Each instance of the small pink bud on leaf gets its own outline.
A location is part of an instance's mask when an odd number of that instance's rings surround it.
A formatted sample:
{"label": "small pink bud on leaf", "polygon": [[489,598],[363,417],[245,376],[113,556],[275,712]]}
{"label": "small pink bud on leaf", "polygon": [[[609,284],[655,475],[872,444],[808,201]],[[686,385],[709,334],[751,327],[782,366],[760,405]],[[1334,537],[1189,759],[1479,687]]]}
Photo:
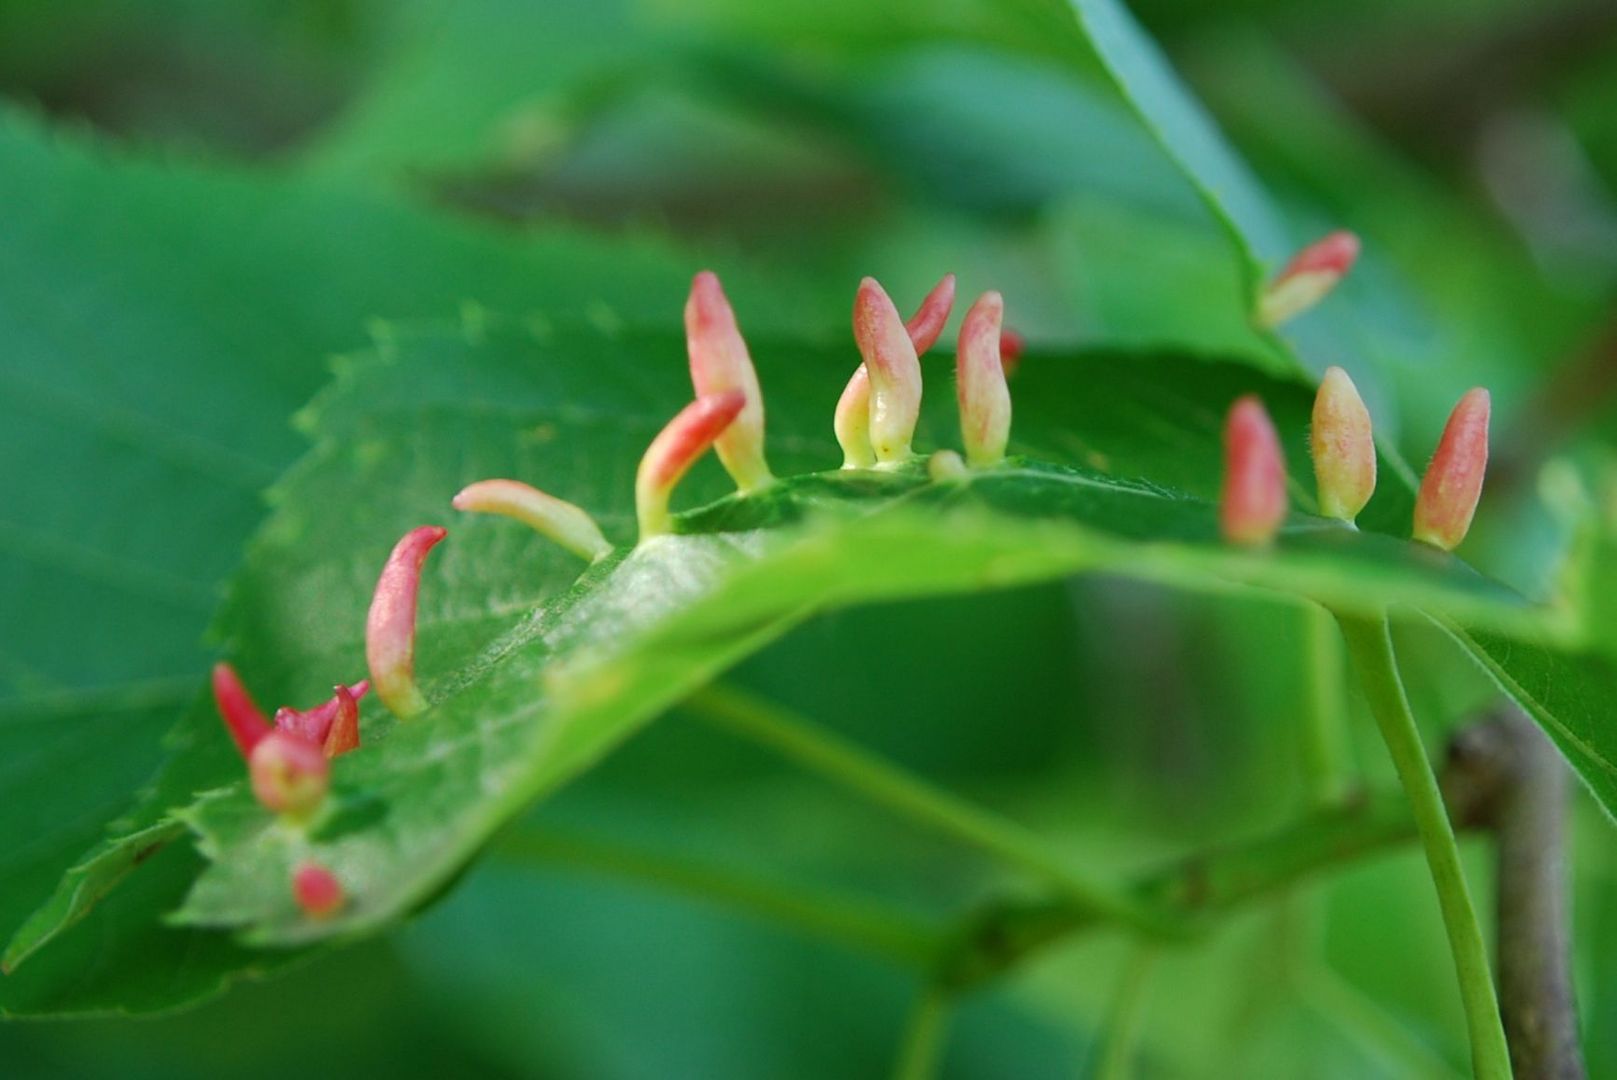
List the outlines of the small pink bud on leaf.
{"label": "small pink bud on leaf", "polygon": [[1430,464],[1421,482],[1414,511],[1414,539],[1451,551],[1463,541],[1469,529],[1481,494],[1488,457],[1488,432],[1491,404],[1489,391],[1476,387],[1464,394],[1451,413]]}
{"label": "small pink bud on leaf", "polygon": [[346,904],[346,894],[340,882],[328,868],[314,861],[306,861],[299,865],[293,873],[292,888],[295,901],[300,909],[312,919],[323,919],[336,914]]}
{"label": "small pink bud on leaf", "polygon": [[700,397],[689,404],[669,422],[650,444],[639,465],[636,480],[636,503],[641,539],[668,533],[672,523],[669,502],[673,489],[689,469],[739,415],[746,403],[745,395],[737,389]]}
{"label": "small pink bud on leaf", "polygon": [[932,348],[944,330],[953,306],[956,288],[955,275],[951,273],[945,275],[923,300],[915,313],[906,323],[906,330],[918,356],[923,355]]}
{"label": "small pink bud on leaf", "polygon": [[609,553],[613,549],[591,516],[578,506],[547,494],[527,484],[508,479],[492,479],[473,483],[454,496],[452,504],[456,510],[503,515],[524,523],[542,535],[582,558],[593,561]]}
{"label": "small pink bud on leaf", "polygon": [[250,756],[257,744],[272,731],[272,726],[252,699],[231,665],[225,662],[218,662],[212,670],[212,688],[218,710],[230,735],[244,759]]}
{"label": "small pink bud on leaf", "polygon": [[878,465],[901,463],[910,457],[913,434],[918,420],[922,389],[921,371],[916,350],[902,319],[887,294],[873,278],[863,279],[856,295],[853,320],[855,338],[869,374],[871,389],[869,420],[870,440]]}
{"label": "small pink bud on leaf", "polygon": [[[868,468],[876,464],[876,454],[871,442],[870,425],[871,387],[868,367],[862,363],[850,379],[837,405],[833,425],[837,440],[844,452],[844,469]],[[924,299],[905,327],[918,357],[928,351],[936,342],[946,324],[952,308],[955,294],[955,276],[948,273]]]}
{"label": "small pink bud on leaf", "polygon": [[933,453],[927,460],[927,468],[930,479],[938,483],[947,483],[967,478],[970,474],[965,461],[958,452],[944,448]]}
{"label": "small pink bud on leaf", "polygon": [[317,810],[325,798],[329,787],[329,761],[321,748],[290,732],[277,730],[260,741],[249,759],[250,780],[255,797],[268,809],[295,819],[307,818]]}
{"label": "small pink bud on leaf", "polygon": [[773,480],[764,455],[764,405],[756,372],[732,309],[715,274],[705,270],[695,276],[685,310],[685,322],[692,383],[698,398],[736,391],[744,394],[744,407],[714,443],[718,457],[741,491],[748,492],[762,488]]}
{"label": "small pink bud on leaf", "polygon": [[961,325],[957,354],[957,393],[966,461],[974,467],[992,466],[1003,460],[1011,423],[1011,402],[1000,351],[1004,301],[998,292],[988,292],[978,299],[968,311]]}
{"label": "small pink bud on leaf", "polygon": [[1360,240],[1353,232],[1338,230],[1302,249],[1263,291],[1259,301],[1258,320],[1261,325],[1272,328],[1310,309],[1324,299],[1353,265],[1360,253]]}
{"label": "small pink bud on leaf", "polygon": [[1237,399],[1229,412],[1224,429],[1225,473],[1220,506],[1220,527],[1225,540],[1245,546],[1262,546],[1272,541],[1286,515],[1287,505],[1285,466],[1274,427],[1260,399],[1253,394]]}
{"label": "small pink bud on leaf", "polygon": [[324,746],[328,744],[334,725],[342,719],[346,708],[353,707],[354,746],[358,746],[357,717],[357,703],[369,690],[369,682],[363,680],[351,687],[337,687],[332,698],[306,711],[285,707],[278,709],[274,718],[275,727],[299,736],[314,745]]}
{"label": "small pink bud on leaf", "polygon": [[380,575],[369,611],[366,632],[366,650],[371,679],[381,699],[395,715],[405,720],[427,709],[428,703],[415,681],[414,660],[418,597],[422,567],[431,549],[446,537],[446,529],[424,525],[409,532],[395,545]]}
{"label": "small pink bud on leaf", "polygon": [[1320,514],[1352,523],[1375,490],[1377,463],[1370,415],[1352,380],[1342,368],[1333,366],[1327,370],[1318,390],[1313,408],[1310,441],[1316,479]]}

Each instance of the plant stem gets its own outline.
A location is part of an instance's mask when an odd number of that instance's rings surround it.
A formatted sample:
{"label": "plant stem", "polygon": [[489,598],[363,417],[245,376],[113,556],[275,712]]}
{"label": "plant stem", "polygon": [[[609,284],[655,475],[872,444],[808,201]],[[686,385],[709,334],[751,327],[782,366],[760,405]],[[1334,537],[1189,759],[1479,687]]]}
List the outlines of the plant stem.
{"label": "plant stem", "polygon": [[1347,732],[1343,670],[1340,641],[1328,612],[1310,602],[1302,608],[1305,661],[1304,669],[1307,674],[1307,709],[1302,730],[1304,767],[1307,775],[1309,792],[1316,807],[1327,807],[1341,803],[1353,786]]}
{"label": "plant stem", "polygon": [[692,696],[685,705],[697,715],[723,729],[776,752],[838,784],[923,825],[962,841],[1045,880],[1075,905],[1151,935],[1170,935],[1176,927],[1117,887],[1084,876],[1053,854],[1035,834],[927,783],[777,705],[733,688],[713,684]]}
{"label": "plant stem", "polygon": [[1480,1080],[1511,1080],[1510,1058],[1490,971],[1486,948],[1460,864],[1455,836],[1397,669],[1388,623],[1384,615],[1372,618],[1338,615],[1338,620],[1368,702],[1408,798],[1425,851],[1449,940],[1467,1019],[1473,1069]]}
{"label": "plant stem", "polygon": [[882,956],[914,970],[929,972],[944,949],[944,930],[907,913],[859,900],[741,876],[723,869],[671,858],[625,845],[523,824],[501,836],[491,848],[496,855],[515,862],[563,865],[612,877],[646,883],[746,913],[860,951]]}
{"label": "plant stem", "polygon": [[939,984],[929,982],[921,990],[910,1013],[893,1073],[894,1080],[929,1080],[937,1074],[949,1011],[953,1002],[953,996]]}
{"label": "plant stem", "polygon": [[1095,1072],[1096,1080],[1123,1080],[1134,1073],[1131,1068],[1147,1001],[1149,977],[1156,959],[1156,948],[1141,944],[1135,948],[1127,961],[1105,1026],[1106,1034],[1101,1056]]}

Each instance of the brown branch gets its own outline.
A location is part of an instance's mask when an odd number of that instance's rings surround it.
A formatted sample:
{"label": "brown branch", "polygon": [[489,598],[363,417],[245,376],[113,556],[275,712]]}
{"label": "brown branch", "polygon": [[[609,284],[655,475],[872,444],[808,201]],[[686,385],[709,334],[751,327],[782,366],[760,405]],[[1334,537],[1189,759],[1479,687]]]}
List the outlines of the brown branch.
{"label": "brown branch", "polygon": [[1481,807],[1481,822],[1494,833],[1498,844],[1497,895],[1500,1004],[1515,1073],[1519,1080],[1582,1080],[1585,1074],[1578,1038],[1577,1014],[1570,969],[1565,843],[1565,814],[1568,795],[1565,763],[1536,725],[1513,711],[1462,731],[1451,744],[1448,772],[1472,776],[1478,789],[1494,793]]}

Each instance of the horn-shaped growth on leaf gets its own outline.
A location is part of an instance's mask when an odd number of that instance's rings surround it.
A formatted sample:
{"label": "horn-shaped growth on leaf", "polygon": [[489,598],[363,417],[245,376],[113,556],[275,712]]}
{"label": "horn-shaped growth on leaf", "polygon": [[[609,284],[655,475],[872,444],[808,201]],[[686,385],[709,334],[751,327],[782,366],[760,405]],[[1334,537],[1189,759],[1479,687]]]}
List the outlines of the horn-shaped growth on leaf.
{"label": "horn-shaped growth on leaf", "polygon": [[303,819],[312,815],[323,802],[329,787],[329,760],[321,748],[290,732],[278,730],[268,735],[258,743],[249,759],[250,781],[255,796],[266,808],[294,819]]}
{"label": "horn-shaped growth on leaf", "polygon": [[346,901],[345,890],[333,872],[317,862],[308,861],[299,865],[293,873],[292,888],[294,899],[300,909],[311,919],[323,919],[335,914],[343,907]]}
{"label": "horn-shaped growth on leaf", "polygon": [[366,649],[371,679],[383,703],[402,720],[425,711],[429,705],[414,679],[414,657],[418,597],[422,565],[433,547],[446,537],[446,529],[424,525],[409,532],[395,545],[379,577],[367,618]]}
{"label": "horn-shaped growth on leaf", "polygon": [[1436,450],[1420,485],[1414,512],[1414,539],[1451,551],[1461,543],[1469,530],[1482,489],[1488,458],[1488,432],[1491,403],[1489,391],[1475,387],[1462,397],[1450,415]]}
{"label": "horn-shaped growth on leaf", "polygon": [[961,325],[957,354],[957,393],[966,461],[974,467],[992,466],[1003,460],[1011,423],[1011,402],[1000,352],[1003,300],[999,293],[990,291],[979,298],[968,311]]}
{"label": "horn-shaped growth on leaf", "polygon": [[844,455],[843,469],[870,468],[876,461],[870,438],[870,404],[871,394],[868,368],[861,363],[848,382],[836,406],[833,424],[835,435]]}
{"label": "horn-shaped growth on leaf", "polygon": [[956,287],[955,274],[949,273],[925,296],[916,311],[906,323],[906,330],[918,356],[928,352],[940,337],[946,325],[954,303]]}
{"label": "horn-shaped growth on leaf", "polygon": [[888,295],[874,279],[866,277],[859,286],[853,313],[854,334],[870,380],[869,436],[877,465],[897,465],[911,456],[911,444],[918,419],[922,392],[921,373],[917,352],[906,327]]}
{"label": "horn-shaped growth on leaf", "polygon": [[1220,527],[1225,540],[1247,546],[1261,546],[1271,541],[1285,518],[1287,507],[1284,464],[1274,427],[1260,399],[1252,394],[1236,400],[1228,415],[1224,431],[1225,472],[1220,507]]}
{"label": "horn-shaped growth on leaf", "polygon": [[741,412],[714,443],[718,458],[742,492],[756,491],[773,481],[764,454],[764,407],[757,374],[734,314],[716,274],[704,270],[695,276],[684,313],[691,378],[697,398],[715,395],[734,390],[745,395]]}
{"label": "horn-shaped growth on leaf", "polygon": [[272,726],[252,699],[236,672],[229,663],[221,661],[214,666],[212,673],[212,688],[217,708],[230,735],[244,759],[249,757],[260,741],[272,732]]}
{"label": "horn-shaped growth on leaf", "polygon": [[1342,368],[1333,366],[1326,371],[1313,404],[1310,444],[1316,478],[1320,514],[1352,523],[1370,499],[1375,489],[1377,463],[1370,415],[1352,380]]}
{"label": "horn-shaped growth on leaf", "polygon": [[673,489],[689,469],[739,415],[746,403],[745,396],[738,389],[700,397],[681,410],[655,438],[642,458],[636,476],[636,505],[641,540],[666,533],[672,528],[669,502]]}
{"label": "horn-shaped growth on leaf", "polygon": [[454,496],[451,506],[460,511],[503,515],[520,521],[569,551],[589,561],[597,560],[613,549],[591,516],[581,508],[519,481],[504,479],[491,479],[472,483]]}
{"label": "horn-shaped growth on leaf", "polygon": [[[877,462],[871,441],[870,430],[871,387],[868,367],[862,362],[847,384],[839,400],[834,417],[834,432],[844,455],[843,468],[869,468]],[[954,301],[955,276],[948,273],[924,299],[905,327],[918,356],[925,354],[936,342],[947,322]]]}
{"label": "horn-shaped growth on leaf", "polygon": [[[335,686],[333,697],[311,709],[302,711],[284,706],[275,712],[274,723],[278,729],[288,731],[317,746],[329,746],[334,731],[339,723],[353,728],[351,749],[358,745],[357,714],[357,702],[370,690],[369,680],[363,680],[350,687]],[[336,741],[347,744],[349,736],[345,734]],[[353,714],[351,720],[346,714],[350,709]]]}
{"label": "horn-shaped growth on leaf", "polygon": [[1340,230],[1331,233],[1300,251],[1265,289],[1259,300],[1258,321],[1263,326],[1272,328],[1314,307],[1332,290],[1353,265],[1360,252],[1360,239],[1352,232]]}

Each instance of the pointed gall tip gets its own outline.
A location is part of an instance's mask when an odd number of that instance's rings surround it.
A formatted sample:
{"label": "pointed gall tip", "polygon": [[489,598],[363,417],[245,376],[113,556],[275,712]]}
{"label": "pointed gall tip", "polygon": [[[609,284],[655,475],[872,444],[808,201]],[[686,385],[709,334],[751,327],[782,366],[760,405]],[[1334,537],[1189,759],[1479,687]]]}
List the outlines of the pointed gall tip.
{"label": "pointed gall tip", "polygon": [[252,789],[257,800],[268,809],[295,819],[307,818],[317,810],[325,798],[329,787],[329,761],[321,748],[301,737],[278,729],[268,735],[258,743],[249,759],[249,771]]}
{"label": "pointed gall tip", "polygon": [[954,273],[949,273],[928,293],[905,326],[917,355],[924,355],[937,341],[945,328],[954,303],[956,288],[956,281]]}
{"label": "pointed gall tip", "polygon": [[1338,230],[1303,248],[1269,284],[1260,298],[1257,316],[1261,325],[1272,328],[1309,310],[1325,298],[1356,262],[1362,246],[1357,235],[1347,230]]}
{"label": "pointed gall tip", "polygon": [[212,688],[217,708],[230,736],[244,759],[248,758],[261,740],[271,732],[272,726],[255,703],[230,663],[220,661],[212,670]]}
{"label": "pointed gall tip", "polygon": [[1375,490],[1377,462],[1370,415],[1352,380],[1342,368],[1333,366],[1327,370],[1320,384],[1313,407],[1310,440],[1321,515],[1352,523],[1368,502]]}
{"label": "pointed gall tip", "polygon": [[1224,429],[1225,474],[1220,505],[1220,529],[1226,541],[1244,546],[1263,546],[1272,541],[1284,520],[1287,510],[1284,463],[1275,429],[1260,399],[1253,394],[1237,399],[1229,412]]}
{"label": "pointed gall tip", "polygon": [[1414,514],[1414,538],[1449,552],[1462,542],[1469,530],[1482,491],[1488,458],[1488,434],[1491,406],[1489,391],[1475,387],[1463,396],[1452,411],[1419,489]]}
{"label": "pointed gall tip", "polygon": [[300,909],[311,919],[324,919],[336,914],[346,904],[346,894],[340,882],[328,868],[314,861],[306,861],[298,866],[293,873],[292,884],[294,899]]}
{"label": "pointed gall tip", "polygon": [[761,388],[751,357],[731,306],[716,275],[708,270],[696,274],[685,310],[687,345],[693,387],[697,398],[737,390],[744,395],[744,408],[715,444],[720,461],[742,492],[755,492],[774,480],[764,453],[765,417]]}
{"label": "pointed gall tip", "polygon": [[420,578],[423,565],[430,551],[447,536],[447,530],[436,526],[423,526],[410,531],[395,545],[379,577],[367,620],[366,649],[371,681],[384,704],[403,720],[426,710],[428,704],[415,681],[413,663]]}
{"label": "pointed gall tip", "polygon": [[838,401],[834,415],[833,426],[835,435],[844,455],[843,469],[870,468],[877,462],[870,438],[870,405],[871,395],[868,368],[861,363],[850,379]]}
{"label": "pointed gall tip", "polygon": [[870,379],[871,394],[869,424],[870,439],[878,465],[896,465],[909,459],[922,396],[922,377],[917,353],[908,331],[886,291],[871,277],[863,278],[856,296],[853,321],[855,338]]}
{"label": "pointed gall tip", "polygon": [[334,714],[322,745],[325,756],[333,758],[358,748],[360,744],[359,715],[357,696],[347,687],[338,684],[334,689]]}
{"label": "pointed gall tip", "polygon": [[961,326],[957,354],[957,396],[966,461],[974,467],[992,466],[1003,460],[1011,423],[1011,403],[1000,350],[1003,315],[1003,299],[999,293],[991,291],[982,295],[967,312]]}
{"label": "pointed gall tip", "polygon": [[[308,710],[300,710],[289,707],[278,708],[274,718],[274,727],[298,736],[315,745],[329,746],[334,725],[340,722],[351,722],[353,726],[353,745],[357,746],[357,702],[370,688],[367,680],[350,687],[336,687],[332,698]],[[352,709],[352,718],[344,715],[347,709]]]}
{"label": "pointed gall tip", "polygon": [[652,441],[641,461],[636,475],[636,506],[642,540],[671,531],[672,519],[668,506],[673,489],[695,462],[740,414],[746,403],[746,396],[738,389],[699,397],[680,411]]}
{"label": "pointed gall tip", "polygon": [[595,561],[611,551],[612,547],[590,515],[581,508],[519,481],[503,479],[492,479],[473,483],[454,496],[450,504],[459,511],[500,515],[522,522],[546,538],[588,561]]}
{"label": "pointed gall tip", "polygon": [[699,320],[722,320],[730,317],[733,313],[716,272],[704,269],[694,274],[687,304],[687,312]]}

